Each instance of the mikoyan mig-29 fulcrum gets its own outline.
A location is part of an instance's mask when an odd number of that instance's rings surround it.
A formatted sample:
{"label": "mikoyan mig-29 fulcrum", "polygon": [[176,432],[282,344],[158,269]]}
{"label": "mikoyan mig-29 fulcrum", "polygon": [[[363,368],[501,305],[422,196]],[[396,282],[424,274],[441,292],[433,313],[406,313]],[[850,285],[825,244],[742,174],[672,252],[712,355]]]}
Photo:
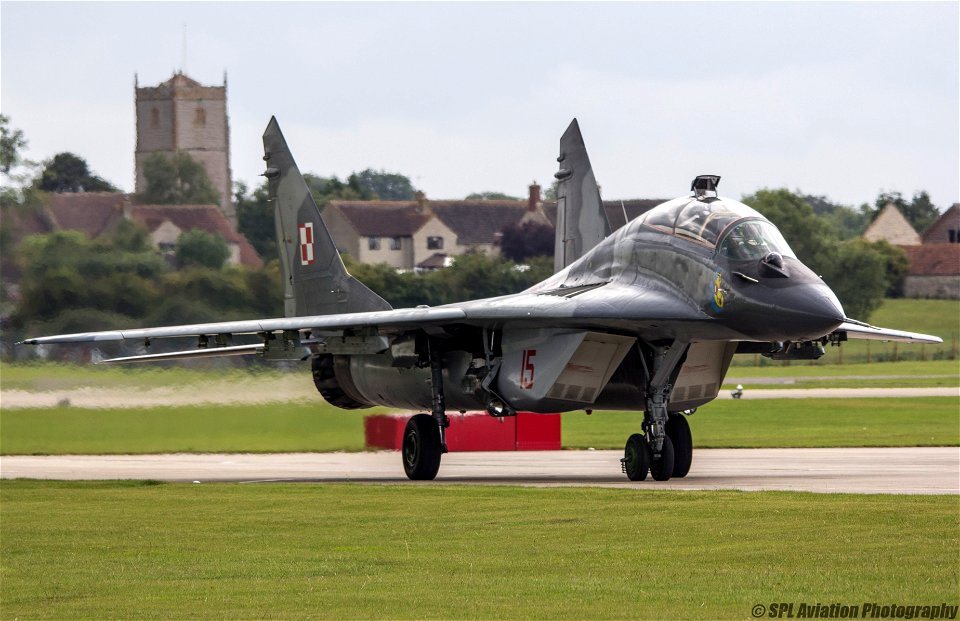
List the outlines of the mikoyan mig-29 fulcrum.
{"label": "mikoyan mig-29 fulcrum", "polygon": [[33,345],[137,340],[148,348],[155,339],[192,338],[196,349],[115,358],[109,363],[252,354],[271,360],[309,360],[317,389],[329,403],[348,410],[383,405],[422,412],[410,418],[403,435],[402,462],[409,479],[434,479],[446,448],[447,410],[484,410],[493,416],[585,410],[642,410],[637,432],[627,440],[622,466],[630,480],[666,480],[687,475],[692,460],[692,440],[685,414],[715,399],[734,354],[745,353],[790,360],[819,358],[826,346],[852,338],[937,343],[938,337],[873,327],[847,317],[832,290],[797,258],[774,224],[750,207],[717,194],[719,176],[696,176],[689,195],[663,203],[611,232],[577,122],[573,121],[560,140],[554,275],[521,293],[440,306],[396,309],[348,274],[276,121],[272,118],[263,136],[269,195],[273,202],[283,279],[286,317],[39,337],[23,341]]}

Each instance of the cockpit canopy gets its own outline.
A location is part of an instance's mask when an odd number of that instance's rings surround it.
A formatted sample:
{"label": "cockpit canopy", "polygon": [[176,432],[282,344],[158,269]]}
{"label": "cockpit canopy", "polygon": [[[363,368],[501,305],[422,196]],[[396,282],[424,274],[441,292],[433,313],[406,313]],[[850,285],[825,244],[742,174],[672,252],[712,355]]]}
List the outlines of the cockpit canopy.
{"label": "cockpit canopy", "polygon": [[683,197],[661,204],[639,217],[643,224],[669,234],[717,249],[720,254],[734,260],[761,258],[772,252],[791,257],[795,255],[776,227],[756,211],[744,204],[730,199],[712,197],[701,200],[691,197]]}

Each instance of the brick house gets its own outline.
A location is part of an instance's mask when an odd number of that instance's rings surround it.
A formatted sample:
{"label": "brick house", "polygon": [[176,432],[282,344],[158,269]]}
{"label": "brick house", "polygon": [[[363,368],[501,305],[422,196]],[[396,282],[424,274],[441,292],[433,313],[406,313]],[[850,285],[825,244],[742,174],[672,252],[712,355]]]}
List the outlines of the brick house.
{"label": "brick house", "polygon": [[922,244],[939,244],[943,243],[960,244],[960,203],[955,203],[936,221],[922,234]]}

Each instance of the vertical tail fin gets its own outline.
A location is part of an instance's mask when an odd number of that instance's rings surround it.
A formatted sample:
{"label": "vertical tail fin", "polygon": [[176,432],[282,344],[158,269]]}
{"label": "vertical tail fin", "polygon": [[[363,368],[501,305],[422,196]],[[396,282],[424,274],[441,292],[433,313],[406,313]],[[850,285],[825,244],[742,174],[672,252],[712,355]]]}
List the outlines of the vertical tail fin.
{"label": "vertical tail fin", "polygon": [[554,272],[559,271],[578,259],[610,234],[610,228],[577,120],[573,120],[560,139],[559,171],[554,175],[559,181],[554,262]]}
{"label": "vertical tail fin", "polygon": [[285,316],[289,317],[385,310],[392,308],[387,302],[348,273],[321,218],[319,210],[289,150],[275,117],[270,120],[263,136],[269,195],[274,204],[277,243],[284,283]]}

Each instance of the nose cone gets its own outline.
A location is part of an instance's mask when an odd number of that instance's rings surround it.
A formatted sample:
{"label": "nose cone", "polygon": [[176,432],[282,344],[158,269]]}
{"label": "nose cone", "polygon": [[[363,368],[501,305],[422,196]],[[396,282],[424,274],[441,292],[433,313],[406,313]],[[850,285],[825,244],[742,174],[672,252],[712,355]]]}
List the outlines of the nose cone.
{"label": "nose cone", "polygon": [[819,338],[828,334],[838,327],[845,319],[845,314],[837,297],[827,285],[821,282],[801,284],[778,291],[776,304],[789,324],[788,330],[795,334],[795,340],[806,340]]}

